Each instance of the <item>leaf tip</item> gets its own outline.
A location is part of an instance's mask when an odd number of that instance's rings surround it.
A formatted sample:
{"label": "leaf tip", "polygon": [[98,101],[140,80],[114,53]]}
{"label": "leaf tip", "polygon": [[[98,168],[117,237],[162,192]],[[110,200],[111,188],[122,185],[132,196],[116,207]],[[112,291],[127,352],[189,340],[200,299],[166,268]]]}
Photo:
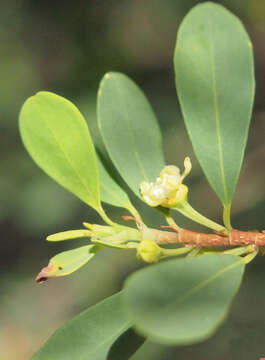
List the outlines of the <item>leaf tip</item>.
{"label": "leaf tip", "polygon": [[94,225],[86,222],[83,222],[83,225],[87,228],[91,230],[95,229],[94,228]]}
{"label": "leaf tip", "polygon": [[109,72],[105,74],[105,78],[108,79],[111,77],[111,72]]}
{"label": "leaf tip", "polygon": [[105,74],[102,79],[101,81],[101,85],[103,81],[106,80],[111,80],[109,79],[114,78],[118,76],[125,76],[125,75],[119,72],[111,71],[110,71],[106,73]]}
{"label": "leaf tip", "polygon": [[48,280],[51,276],[48,274],[53,270],[54,266],[51,262],[47,265],[49,266],[44,267],[40,272],[35,279],[36,283],[40,283],[39,284],[44,282]]}

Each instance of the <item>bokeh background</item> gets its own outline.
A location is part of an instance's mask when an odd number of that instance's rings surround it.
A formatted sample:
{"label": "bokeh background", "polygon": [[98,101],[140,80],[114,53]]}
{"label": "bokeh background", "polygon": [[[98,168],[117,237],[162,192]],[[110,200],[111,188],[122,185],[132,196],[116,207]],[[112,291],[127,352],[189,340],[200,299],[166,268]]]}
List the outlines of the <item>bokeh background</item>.
{"label": "bokeh background", "polygon": [[[164,147],[168,163],[182,165],[184,156],[191,156],[194,168],[189,180],[191,203],[203,213],[221,222],[221,205],[205,180],[197,163],[185,131],[176,96],[172,60],[177,28],[183,17],[191,7],[203,1],[187,0],[128,0],[118,1],[80,0],[70,1],[10,0],[0,2],[0,230],[0,360],[28,360],[56,328],[88,306],[119,290],[126,276],[140,265],[133,256],[121,254],[117,251],[106,250],[77,272],[68,277],[49,281],[41,286],[34,283],[34,277],[53,255],[66,249],[79,245],[79,241],[55,244],[46,242],[45,238],[48,234],[69,229],[79,229],[83,221],[94,222],[100,220],[94,212],[44,174],[32,161],[22,146],[18,129],[18,113],[25,99],[40,90],[52,91],[72,100],[82,111],[97,142],[96,121],[96,95],[99,82],[104,73],[111,70],[123,72],[129,75],[143,88],[155,110],[164,136]],[[242,287],[234,302],[228,319],[214,337],[201,344],[177,348],[169,348],[148,343],[134,356],[135,360],[147,359],[158,360],[183,359],[256,359],[265,354],[265,292],[264,288],[265,258],[259,257],[248,267]],[[257,87],[255,104],[245,159],[232,209],[232,221],[234,226],[244,229],[264,229],[265,185],[265,146],[264,142],[265,128],[265,0],[226,0],[218,2],[226,6],[241,18],[249,33],[254,45]],[[147,224],[155,225],[160,220],[136,201],[136,206],[143,210]],[[122,210],[106,207],[109,215],[118,220],[122,214]],[[199,228],[180,217],[176,220],[185,227]]]}

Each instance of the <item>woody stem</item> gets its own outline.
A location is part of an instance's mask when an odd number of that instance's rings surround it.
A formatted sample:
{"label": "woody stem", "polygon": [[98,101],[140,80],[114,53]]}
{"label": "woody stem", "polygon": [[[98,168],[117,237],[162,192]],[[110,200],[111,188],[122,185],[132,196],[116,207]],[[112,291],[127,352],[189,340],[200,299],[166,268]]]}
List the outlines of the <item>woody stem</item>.
{"label": "woody stem", "polygon": [[152,229],[155,236],[157,244],[182,244],[190,246],[206,248],[230,247],[234,247],[250,245],[254,245],[259,248],[265,247],[265,233],[261,232],[259,233],[235,230],[230,231],[228,236],[223,236],[216,234],[210,234],[193,232],[185,229],[177,229],[173,228],[176,232],[163,231],[154,229]]}

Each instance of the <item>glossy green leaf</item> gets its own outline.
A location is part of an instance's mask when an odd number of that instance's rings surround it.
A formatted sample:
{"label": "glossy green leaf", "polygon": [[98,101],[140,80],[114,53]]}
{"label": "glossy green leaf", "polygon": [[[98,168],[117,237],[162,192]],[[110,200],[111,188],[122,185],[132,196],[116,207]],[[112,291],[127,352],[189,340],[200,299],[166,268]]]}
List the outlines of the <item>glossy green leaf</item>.
{"label": "glossy green leaf", "polygon": [[77,270],[82,266],[86,264],[95,254],[99,249],[99,247],[95,245],[87,245],[75,249],[62,252],[50,259],[48,266],[43,268],[35,280],[40,283],[47,280],[51,278],[59,277],[68,275]]}
{"label": "glossy green leaf", "polygon": [[107,73],[101,82],[98,94],[98,117],[99,127],[106,147],[111,159],[125,181],[135,193],[139,197],[139,186],[142,181],[153,181],[159,174],[164,165],[161,136],[158,124],[152,109],[143,92],[138,88],[136,84],[125,75],[118,73]]}
{"label": "glossy green leaf", "polygon": [[120,335],[131,326],[123,310],[121,302],[121,292],[91,307],[70,321],[65,325],[56,331],[35,356],[31,360],[103,360],[107,359],[107,355],[112,344]]}
{"label": "glossy green leaf", "polygon": [[100,188],[101,200],[104,202],[114,206],[126,208],[130,208],[131,207],[131,203],[126,193],[116,182],[107,171],[99,158],[98,159],[99,170],[100,182]]}
{"label": "glossy green leaf", "polygon": [[241,168],[252,110],[255,84],[254,79],[252,44],[244,28],[238,18],[223,7],[217,4],[206,2],[195,7],[188,13],[181,25],[178,33],[174,60],[176,79],[176,85],[182,111],[188,132],[195,152],[208,180],[224,205],[230,205],[233,196]]}
{"label": "glossy green leaf", "polygon": [[139,332],[153,341],[165,344],[174,344],[178,345],[195,343],[204,340],[213,333],[226,317],[230,304],[240,285],[244,269],[244,262],[238,257],[226,255],[206,255],[194,258],[177,259],[148,267],[133,274],[125,283],[124,302],[129,316]]}
{"label": "glossy green leaf", "polygon": [[51,177],[64,187],[73,193],[86,203],[96,209],[100,208],[99,191],[99,180],[97,162],[95,151],[86,122],[77,108],[69,101],[57,95],[47,92],[39,92],[34,96],[29,98],[23,106],[20,115],[20,129],[23,142],[28,151],[36,163]]}

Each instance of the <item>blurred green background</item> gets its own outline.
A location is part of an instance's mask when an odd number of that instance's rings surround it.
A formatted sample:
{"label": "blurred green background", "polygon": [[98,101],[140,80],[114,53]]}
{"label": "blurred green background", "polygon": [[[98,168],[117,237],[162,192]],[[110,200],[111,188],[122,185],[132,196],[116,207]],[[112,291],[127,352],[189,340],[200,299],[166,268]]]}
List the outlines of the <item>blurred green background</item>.
{"label": "blurred green background", "polygon": [[[182,166],[184,156],[191,156],[194,167],[189,179],[191,203],[203,213],[216,220],[221,222],[221,207],[215,195],[208,185],[196,161],[183,124],[175,91],[172,61],[177,28],[189,8],[203,1],[187,0],[176,0],[70,1],[11,0],[0,2],[0,76],[1,80],[0,109],[0,227],[1,236],[0,249],[1,256],[0,264],[0,360],[28,360],[56,328],[88,306],[119,290],[125,277],[140,265],[132,255],[121,255],[118,251],[106,250],[85,267],[68,277],[49,281],[41,286],[34,283],[34,277],[55,253],[79,245],[79,241],[55,244],[44,242],[48,234],[69,229],[79,229],[83,221],[95,222],[100,220],[94,212],[46,176],[31,160],[22,145],[18,130],[18,115],[24,100],[40,90],[49,90],[68,98],[78,106],[85,116],[96,141],[96,93],[99,82],[104,73],[110,70],[123,72],[130,76],[143,88],[155,110],[164,136],[164,146],[168,163]],[[264,258],[259,257],[248,267],[242,287],[232,307],[229,318],[213,338],[201,344],[177,348],[168,348],[148,343],[134,356],[135,360],[205,359],[248,360],[265,356],[265,292],[264,287],[265,265]],[[226,6],[241,18],[249,33],[254,46],[257,86],[255,105],[245,159],[232,209],[232,222],[234,226],[243,229],[264,229],[265,160],[265,101],[265,0],[225,0],[218,2]],[[146,223],[158,225],[159,218],[136,201],[136,205],[144,211]],[[125,214],[122,210],[106,207],[108,214],[116,219]],[[194,229],[200,228],[180,217],[176,220],[182,225]]]}

